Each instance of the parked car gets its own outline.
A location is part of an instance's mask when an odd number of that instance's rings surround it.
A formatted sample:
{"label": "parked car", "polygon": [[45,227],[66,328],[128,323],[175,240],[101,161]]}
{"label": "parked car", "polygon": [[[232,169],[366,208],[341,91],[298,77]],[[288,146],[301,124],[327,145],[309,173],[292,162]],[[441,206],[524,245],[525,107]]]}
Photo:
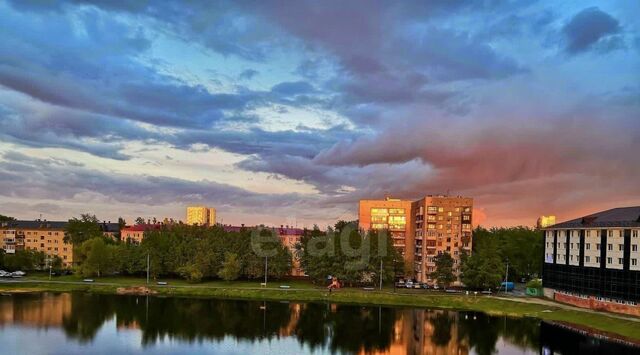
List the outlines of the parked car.
{"label": "parked car", "polygon": [[427,283],[423,283],[422,286],[423,289],[428,289],[430,288],[428,284]]}
{"label": "parked car", "polygon": [[3,270],[0,270],[0,277],[6,277],[10,276],[10,273]]}
{"label": "parked car", "polygon": [[438,290],[440,287],[436,284],[434,282],[433,287],[433,289],[436,290]]}
{"label": "parked car", "polygon": [[22,271],[16,271],[11,274],[12,277],[21,277],[26,275],[26,273]]}
{"label": "parked car", "polygon": [[413,283],[412,281],[408,281],[405,283],[405,287],[408,288],[413,288]]}
{"label": "parked car", "polygon": [[414,282],[413,288],[416,289],[421,289],[422,287],[422,285],[420,283],[416,282],[415,284]]}

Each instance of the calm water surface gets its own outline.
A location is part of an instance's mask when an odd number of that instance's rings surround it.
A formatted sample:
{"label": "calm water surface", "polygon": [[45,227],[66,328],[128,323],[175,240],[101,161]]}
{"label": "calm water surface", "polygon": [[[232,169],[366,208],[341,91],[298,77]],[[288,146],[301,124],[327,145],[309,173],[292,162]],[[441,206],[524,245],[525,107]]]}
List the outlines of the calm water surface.
{"label": "calm water surface", "polygon": [[0,295],[0,354],[121,354],[134,353],[179,354],[211,353],[218,354],[291,354],[317,353],[374,354],[574,354],[640,354],[640,349],[620,343],[601,340],[570,330],[535,320],[488,316],[482,313],[403,308],[349,306],[345,305],[238,301],[227,300],[98,295],[82,293]]}

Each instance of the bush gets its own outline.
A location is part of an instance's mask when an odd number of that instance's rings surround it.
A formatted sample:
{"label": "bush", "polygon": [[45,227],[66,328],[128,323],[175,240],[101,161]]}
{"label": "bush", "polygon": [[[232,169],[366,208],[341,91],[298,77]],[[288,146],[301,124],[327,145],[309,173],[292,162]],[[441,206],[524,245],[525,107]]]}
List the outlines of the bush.
{"label": "bush", "polygon": [[178,268],[178,273],[189,282],[193,283],[197,283],[201,281],[203,277],[203,273],[202,272],[198,267],[197,265],[193,264],[189,264]]}
{"label": "bush", "polygon": [[538,279],[531,279],[526,285],[527,288],[542,288],[542,280]]}

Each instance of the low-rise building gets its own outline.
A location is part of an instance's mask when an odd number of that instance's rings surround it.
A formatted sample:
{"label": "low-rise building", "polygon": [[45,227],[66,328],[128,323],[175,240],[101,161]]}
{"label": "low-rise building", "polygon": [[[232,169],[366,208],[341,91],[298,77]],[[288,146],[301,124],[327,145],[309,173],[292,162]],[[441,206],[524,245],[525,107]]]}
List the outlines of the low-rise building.
{"label": "low-rise building", "polygon": [[[17,221],[3,222],[0,225],[0,230],[3,237],[1,243],[2,249],[9,253],[14,253],[19,250],[29,250],[40,251],[49,256],[59,256],[63,263],[63,266],[68,267],[73,266],[73,245],[64,241],[67,221],[50,221],[44,220],[26,221],[15,220]],[[117,238],[120,232],[118,223],[102,222],[100,227],[104,234],[112,238]]]}
{"label": "low-rise building", "polygon": [[635,315],[640,316],[640,235],[640,206],[607,210],[547,227],[543,232],[544,238],[543,288],[546,296],[561,302],[569,303],[577,306]]}

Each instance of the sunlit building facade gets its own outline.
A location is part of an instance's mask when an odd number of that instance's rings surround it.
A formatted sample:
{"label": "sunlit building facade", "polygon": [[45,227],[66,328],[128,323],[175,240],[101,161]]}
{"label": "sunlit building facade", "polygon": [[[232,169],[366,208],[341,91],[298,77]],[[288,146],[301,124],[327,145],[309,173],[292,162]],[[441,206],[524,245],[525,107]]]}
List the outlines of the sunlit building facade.
{"label": "sunlit building facade", "polygon": [[359,204],[359,228],[366,231],[371,230],[388,230],[396,247],[404,257],[406,266],[405,274],[421,282],[434,282],[428,275],[435,270],[434,257],[442,253],[449,253],[454,260],[454,272],[458,277],[460,266],[460,257],[462,252],[471,253],[472,243],[472,221],[473,199],[465,197],[437,195],[439,196],[428,196],[416,201],[387,198],[383,200],[361,200]]}
{"label": "sunlit building facade", "polygon": [[556,216],[552,215],[546,216],[543,215],[538,218],[536,225],[539,229],[548,227],[553,225],[556,224]]}
{"label": "sunlit building facade", "polygon": [[208,207],[204,206],[189,206],[186,210],[186,223],[190,225],[211,226],[216,225],[216,212],[215,208]]}
{"label": "sunlit building facade", "polygon": [[448,253],[454,260],[453,271],[459,282],[461,253],[471,254],[472,248],[472,220],[473,202],[472,198],[456,196],[441,196],[427,196],[422,199],[412,203],[413,230],[415,242],[414,261],[416,279],[421,282],[431,283],[435,281],[428,275],[436,270],[435,257],[440,254]]}
{"label": "sunlit building facade", "polygon": [[404,257],[408,266],[413,262],[413,237],[411,231],[411,210],[412,202],[407,200],[401,200],[388,197],[383,200],[360,200],[359,205],[359,228],[364,231],[375,230],[387,230],[390,234],[393,241],[393,245]]}

